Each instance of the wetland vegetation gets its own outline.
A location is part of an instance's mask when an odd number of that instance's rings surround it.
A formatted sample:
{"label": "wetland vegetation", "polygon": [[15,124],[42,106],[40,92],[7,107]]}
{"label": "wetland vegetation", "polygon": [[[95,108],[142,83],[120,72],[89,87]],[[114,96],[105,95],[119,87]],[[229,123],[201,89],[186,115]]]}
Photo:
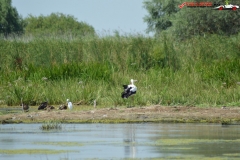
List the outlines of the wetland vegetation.
{"label": "wetland vegetation", "polygon": [[48,122],[44,122],[42,125],[41,127],[40,125],[40,129],[43,130],[61,130],[62,128],[62,124],[60,122],[52,121],[46,121]]}
{"label": "wetland vegetation", "polygon": [[21,99],[30,106],[37,105],[44,101],[54,105],[65,103],[67,99],[82,105],[92,105],[97,101],[97,106],[110,107],[125,106],[126,102],[121,98],[122,84],[128,84],[131,78],[139,80],[136,84],[138,89],[134,102],[136,106],[158,105],[177,106],[239,106],[240,94],[239,90],[240,78],[240,41],[239,12],[216,12],[209,8],[198,8],[194,10],[187,8],[180,10],[176,4],[182,4],[177,0],[165,1],[161,0],[155,1],[147,0],[142,3],[149,14],[142,18],[148,25],[147,31],[154,32],[154,37],[140,34],[121,34],[117,31],[110,35],[106,34],[101,35],[97,34],[92,26],[83,22],[78,22],[73,16],[60,13],[53,13],[47,16],[42,15],[38,17],[30,15],[24,19],[18,14],[16,8],[11,6],[11,0],[1,1],[3,7],[0,11],[9,14],[3,14],[4,23],[0,30],[0,105],[8,106],[19,105]]}
{"label": "wetland vegetation", "polygon": [[[8,27],[0,27],[0,124],[13,123],[8,125],[0,125],[0,153],[3,158],[20,159],[51,159],[55,158],[66,159],[84,157],[89,159],[121,157],[125,159],[147,158],[158,159],[230,159],[240,159],[238,148],[240,142],[238,126],[229,124],[239,124],[240,85],[240,55],[239,12],[222,12],[218,15],[213,11],[197,9],[193,11],[187,9],[181,12],[172,8],[176,1],[166,1],[167,5],[159,3],[164,1],[145,1],[145,8],[158,20],[164,20],[160,24],[149,17],[145,16],[145,22],[149,22],[148,30],[157,31],[153,37],[140,34],[130,34],[120,35],[117,30],[114,35],[97,35],[93,27],[85,23],[79,23],[71,16],[59,13],[48,16],[35,17],[31,15],[24,20],[17,16],[16,8],[10,9],[11,0],[6,0],[1,3],[16,15],[11,20],[17,19],[18,28],[14,28],[10,22]],[[121,99],[122,85],[129,83],[131,78],[137,79],[138,90],[133,103],[137,107],[126,108],[126,100]],[[38,111],[37,106],[44,101],[56,107],[66,102],[69,98],[75,106],[72,111],[49,110],[43,111]],[[21,112],[21,98],[25,104],[30,104],[30,112]],[[177,13],[176,19],[167,16]],[[15,124],[23,122],[27,124]],[[156,3],[161,5],[151,5]],[[174,28],[169,28],[174,24]]]}
{"label": "wetland vegetation", "polygon": [[51,104],[64,104],[67,98],[76,103],[80,101],[82,105],[92,105],[95,99],[100,106],[120,106],[125,105],[125,101],[121,98],[122,84],[128,84],[131,78],[137,79],[138,92],[135,97],[135,104],[139,106],[153,105],[157,104],[166,105],[207,106],[217,106],[221,105],[232,106],[239,106],[240,95],[238,82],[240,81],[240,63],[239,59],[240,53],[240,35],[229,37],[211,35],[204,37],[196,37],[183,41],[178,41],[168,35],[162,36],[157,38],[140,35],[113,36],[97,37],[99,36],[87,37],[73,37],[67,35],[61,38],[57,37],[11,37],[0,40],[0,76],[1,80],[0,85],[0,103],[3,105],[19,105],[22,97],[24,102],[33,105],[37,105],[44,101],[48,101]]}

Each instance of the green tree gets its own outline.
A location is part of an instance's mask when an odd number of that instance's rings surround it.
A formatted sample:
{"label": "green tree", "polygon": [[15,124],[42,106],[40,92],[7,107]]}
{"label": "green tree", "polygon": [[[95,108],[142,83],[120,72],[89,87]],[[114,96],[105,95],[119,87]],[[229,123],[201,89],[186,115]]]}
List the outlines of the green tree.
{"label": "green tree", "polygon": [[167,29],[172,26],[171,15],[172,15],[178,12],[177,4],[178,4],[176,0],[148,0],[143,2],[144,3],[144,7],[148,12],[149,14],[144,17],[144,22],[146,22],[148,26],[147,31],[148,32],[152,32],[156,34],[158,34],[162,31]]}
{"label": "green tree", "polygon": [[[173,33],[173,35],[177,37],[182,39],[189,38],[193,36],[210,34],[227,35],[231,35],[238,34],[240,30],[240,11],[223,11],[215,10],[211,7],[207,7],[203,8],[199,7],[193,8],[184,7],[180,10],[177,6],[183,3],[176,0],[148,0],[144,2],[144,6],[147,10],[149,14],[143,19],[148,25],[147,31],[157,34],[164,30],[168,30],[168,33]],[[237,0],[228,1],[229,4],[238,4]],[[218,3],[224,6],[225,2],[223,1]],[[208,0],[214,4],[217,1],[212,0]],[[202,2],[199,0],[194,0],[197,2]]]}
{"label": "green tree", "polygon": [[11,33],[22,33],[23,31],[23,20],[19,14],[18,13],[16,9],[16,8],[11,6],[12,2],[11,0],[1,0],[0,3],[0,33],[5,35],[6,36]]}
{"label": "green tree", "polygon": [[[180,12],[176,13],[176,18],[173,25],[174,34],[183,39],[198,35],[203,36],[207,34],[229,35],[233,35],[238,33],[240,30],[240,12],[238,11],[229,11],[223,10],[224,11],[214,10],[210,7],[204,8],[191,8],[183,7]],[[224,3],[219,3],[222,4],[226,4]]]}
{"label": "green tree", "polygon": [[76,35],[80,35],[82,36],[92,34],[90,35],[95,35],[95,31],[93,27],[84,22],[78,22],[73,16],[69,15],[65,15],[61,13],[52,13],[51,15],[47,16],[39,15],[41,16],[36,17],[29,15],[25,20],[26,25],[25,29],[25,33],[28,34],[47,34],[45,35],[52,34],[62,34],[71,33]]}

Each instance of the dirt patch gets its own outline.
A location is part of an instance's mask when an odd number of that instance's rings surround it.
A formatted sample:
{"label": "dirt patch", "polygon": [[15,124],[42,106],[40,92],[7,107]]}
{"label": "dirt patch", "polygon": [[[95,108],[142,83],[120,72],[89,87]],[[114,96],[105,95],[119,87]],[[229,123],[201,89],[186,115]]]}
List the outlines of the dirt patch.
{"label": "dirt patch", "polygon": [[181,123],[190,122],[188,123],[196,122],[200,122],[230,124],[240,124],[240,108],[236,107],[229,107],[219,108],[213,107],[209,108],[191,107],[185,107],[179,106],[175,107],[165,106],[156,105],[156,106],[141,107],[125,108],[111,108],[97,109],[81,111],[58,110],[44,111],[33,111],[25,113],[15,113],[3,115],[0,116],[0,123],[35,123],[47,121],[57,121],[65,123],[113,123],[148,122],[177,122]]}

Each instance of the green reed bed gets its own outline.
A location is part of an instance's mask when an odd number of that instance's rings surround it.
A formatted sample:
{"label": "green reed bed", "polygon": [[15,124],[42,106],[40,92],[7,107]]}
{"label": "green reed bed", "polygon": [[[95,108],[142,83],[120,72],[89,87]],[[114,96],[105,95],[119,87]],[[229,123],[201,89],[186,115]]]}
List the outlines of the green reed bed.
{"label": "green reed bed", "polygon": [[43,38],[35,38],[24,40],[24,37],[16,39],[6,40],[0,40],[0,79],[0,96],[1,104],[14,105],[19,104],[22,97],[25,102],[33,105],[37,105],[43,101],[48,101],[52,104],[63,104],[68,97],[72,102],[77,102],[81,101],[83,105],[93,105],[93,101],[96,100],[98,105],[109,107],[126,105],[127,101],[120,97],[122,90],[122,84],[129,83],[131,78],[137,79],[138,92],[135,96],[134,103],[136,106],[140,106],[156,104],[169,105],[180,105],[213,106],[224,105],[239,106],[240,102],[240,95],[238,82],[240,82],[240,35],[233,37],[223,37],[214,35],[203,37],[197,37],[184,41],[177,41],[170,36],[164,36],[156,38],[149,37],[145,37],[141,35],[127,35],[125,36],[110,36],[102,37],[72,38],[74,39],[53,37]]}
{"label": "green reed bed", "polygon": [[62,127],[61,123],[52,121],[46,121],[48,122],[44,122],[40,127],[41,130],[47,130],[45,131],[52,130],[61,130],[62,128]]}

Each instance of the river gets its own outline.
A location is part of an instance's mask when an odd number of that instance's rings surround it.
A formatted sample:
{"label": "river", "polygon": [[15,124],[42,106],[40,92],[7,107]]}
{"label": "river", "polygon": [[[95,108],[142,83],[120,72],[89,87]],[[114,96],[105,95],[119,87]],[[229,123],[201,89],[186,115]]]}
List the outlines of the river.
{"label": "river", "polygon": [[201,159],[205,158],[209,159],[213,158],[222,159],[240,159],[240,129],[238,125],[204,124],[200,124],[188,123],[184,124],[174,123],[138,123],[134,124],[62,124],[62,130],[41,131],[40,126],[43,124],[12,124],[0,125],[0,159],[9,160],[17,160],[21,159],[28,160],[63,159],[65,160],[86,159],[154,159],[152,158],[161,159]]}

